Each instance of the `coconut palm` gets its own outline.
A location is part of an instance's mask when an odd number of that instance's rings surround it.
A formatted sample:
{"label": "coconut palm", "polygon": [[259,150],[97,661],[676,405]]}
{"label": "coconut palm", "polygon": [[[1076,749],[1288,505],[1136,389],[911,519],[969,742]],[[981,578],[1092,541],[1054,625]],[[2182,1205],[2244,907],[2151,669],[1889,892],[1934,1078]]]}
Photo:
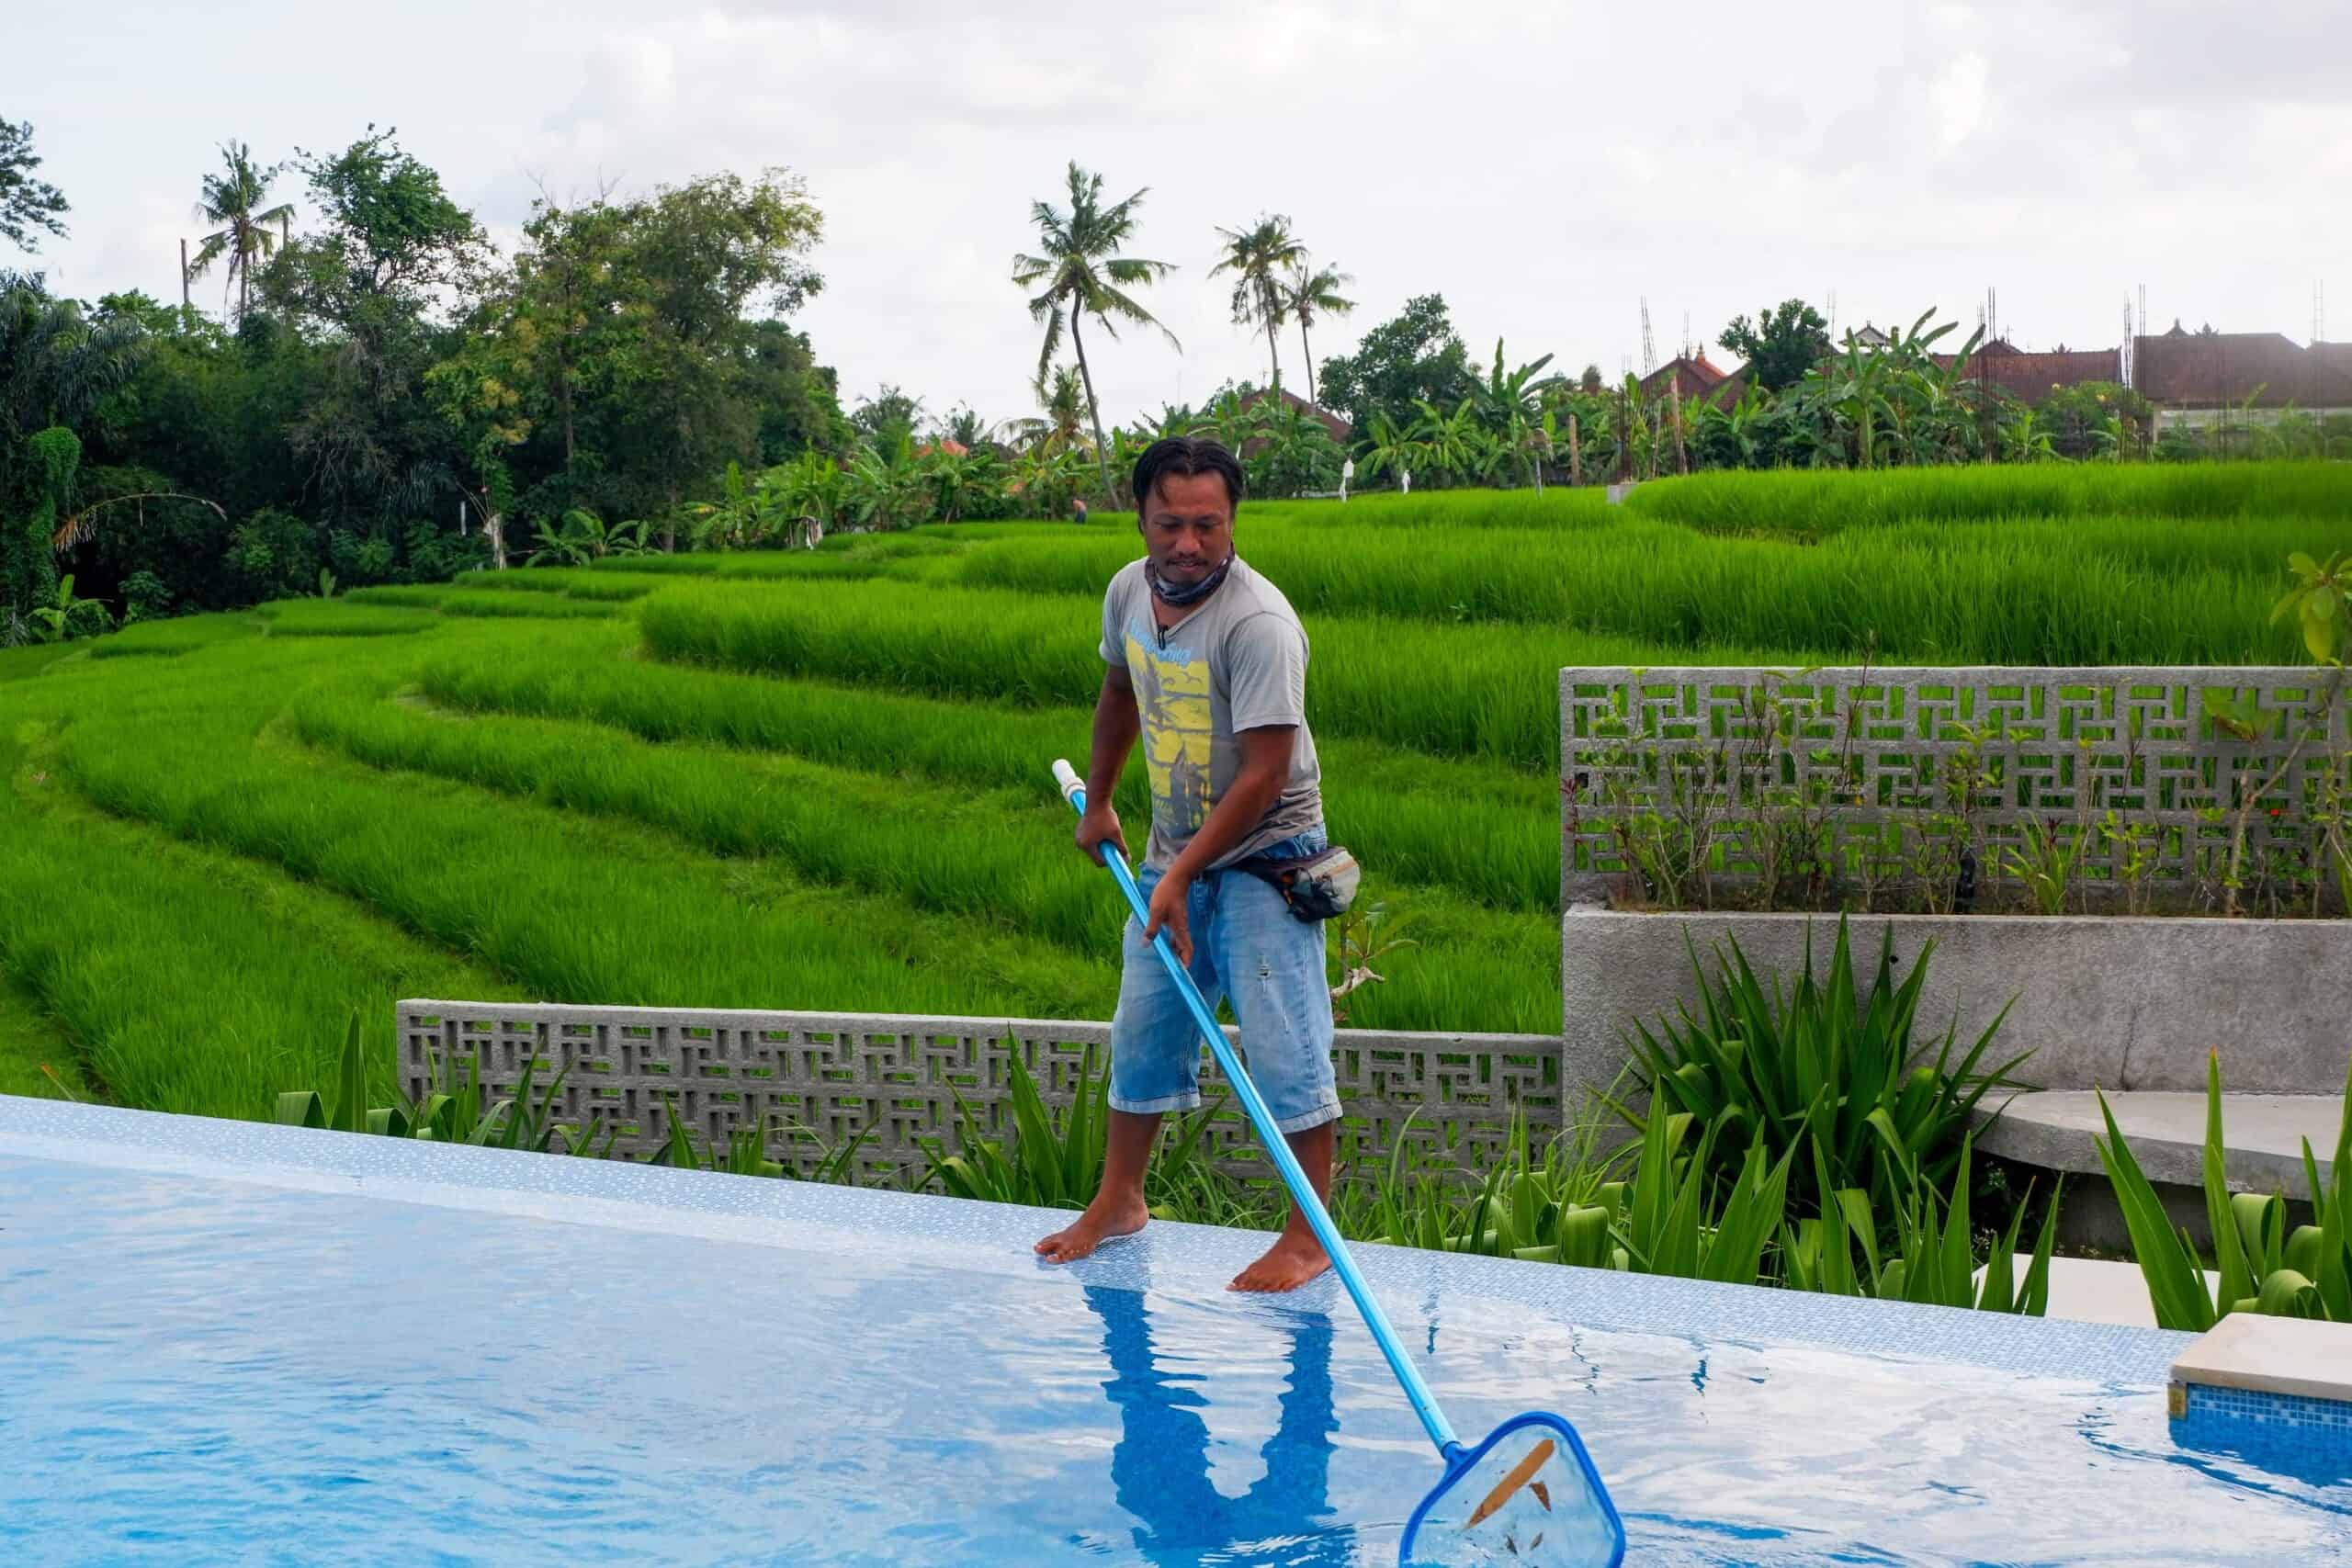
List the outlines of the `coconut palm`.
{"label": "coconut palm", "polygon": [[1340,296],[1340,288],[1352,281],[1351,276],[1329,266],[1310,270],[1302,252],[1301,259],[1280,282],[1283,311],[1299,325],[1309,383],[1309,401],[1317,401],[1315,369],[1308,333],[1311,325],[1319,317],[1340,316],[1352,312],[1354,302]]}
{"label": "coconut palm", "polygon": [[1043,416],[1009,421],[1006,428],[1017,443],[1025,446],[1042,446],[1057,452],[1079,447],[1087,414],[1086,394],[1079,375],[1067,366],[1055,368],[1050,384],[1041,396]]}
{"label": "coconut palm", "polygon": [[253,163],[248,144],[232,141],[221,146],[224,172],[205,176],[195,213],[200,220],[222,226],[204,238],[189,264],[189,276],[199,276],[224,254],[229,258],[224,283],[224,312],[229,288],[235,289],[237,317],[242,320],[249,301],[250,276],[256,259],[266,260],[278,243],[271,229],[289,222],[293,209],[290,204],[262,208],[270,183],[285,165],[263,167]]}
{"label": "coconut palm", "polygon": [[1238,324],[1261,326],[1268,336],[1274,394],[1280,396],[1280,379],[1277,333],[1286,317],[1282,274],[1305,261],[1306,248],[1290,231],[1290,219],[1282,215],[1263,215],[1249,229],[1216,229],[1226,244],[1222,259],[1210,270],[1209,276],[1230,272],[1235,277],[1231,298],[1232,319]]}
{"label": "coconut palm", "polygon": [[1084,172],[1073,160],[1067,170],[1069,206],[1067,212],[1041,200],[1033,204],[1032,218],[1039,231],[1042,254],[1015,254],[1012,279],[1022,288],[1037,289],[1029,301],[1032,317],[1046,327],[1035,380],[1041,397],[1067,324],[1086,397],[1103,493],[1113,491],[1100,412],[1080,331],[1080,318],[1091,315],[1113,340],[1118,335],[1113,320],[1156,328],[1181,352],[1177,339],[1125,289],[1154,281],[1174,269],[1170,264],[1115,254],[1134,234],[1136,210],[1148,186],[1106,209],[1101,204],[1102,176]]}

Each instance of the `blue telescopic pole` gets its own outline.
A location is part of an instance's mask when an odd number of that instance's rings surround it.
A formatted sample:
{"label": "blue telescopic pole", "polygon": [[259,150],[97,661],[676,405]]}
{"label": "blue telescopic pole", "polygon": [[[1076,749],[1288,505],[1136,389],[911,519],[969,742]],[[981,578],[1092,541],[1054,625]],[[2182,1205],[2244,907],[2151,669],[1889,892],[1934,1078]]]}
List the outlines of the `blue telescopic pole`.
{"label": "blue telescopic pole", "polygon": [[[1367,1285],[1324,1205],[1313,1189],[1263,1100],[1162,930],[1153,937],[1153,947],[1187,1004],[1196,1024],[1234,1089],[1297,1209],[1306,1218],[1441,1456],[1451,1465],[1462,1452],[1459,1439]],[[1122,857],[1108,844],[1097,845],[1097,857],[1112,871],[1138,924],[1148,924],[1148,909],[1133,874]],[[1053,763],[1053,773],[1063,797],[1082,816],[1086,808],[1086,788],[1067,759]]]}

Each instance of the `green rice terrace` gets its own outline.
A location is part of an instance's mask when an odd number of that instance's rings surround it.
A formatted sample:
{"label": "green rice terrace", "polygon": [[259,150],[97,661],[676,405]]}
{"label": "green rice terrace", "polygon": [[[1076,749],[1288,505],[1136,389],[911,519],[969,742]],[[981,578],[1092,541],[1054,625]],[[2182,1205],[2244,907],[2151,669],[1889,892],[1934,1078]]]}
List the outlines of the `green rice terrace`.
{"label": "green rice terrace", "polygon": [[[164,1111],[260,1118],[281,1090],[332,1081],[348,1018],[363,1020],[378,1103],[389,1089],[391,1001],[405,996],[1103,1019],[1115,998],[1118,907],[1070,840],[1046,764],[1086,753],[1101,587],[1137,549],[1129,519],[1100,514],[1090,524],[981,524],[829,537],[820,550],[628,556],[142,624],[104,639],[0,651],[0,1093],[69,1093]],[[1400,1029],[1552,1032],[1561,1027],[1556,671],[1566,664],[2304,662],[2295,626],[2272,622],[2290,556],[2352,548],[2352,465],[2252,465],[1705,476],[1644,486],[1618,508],[1592,490],[1449,492],[1246,505],[1238,546],[1292,596],[1313,640],[1311,698],[1333,831],[1364,860],[1382,980],[1345,998],[1349,1024]],[[1117,802],[1132,824],[1147,813],[1137,763]]]}

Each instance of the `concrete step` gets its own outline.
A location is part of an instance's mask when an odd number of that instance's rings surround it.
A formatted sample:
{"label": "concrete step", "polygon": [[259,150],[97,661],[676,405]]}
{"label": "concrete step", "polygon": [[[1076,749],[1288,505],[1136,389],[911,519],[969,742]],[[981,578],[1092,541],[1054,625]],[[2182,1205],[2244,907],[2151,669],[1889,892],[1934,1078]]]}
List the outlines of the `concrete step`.
{"label": "concrete step", "polygon": [[[2224,1093],[2222,1100],[2226,1173],[2233,1191],[2278,1192],[2305,1203],[2312,1198],[2301,1158],[2303,1142],[2310,1142],[2322,1183],[2328,1183],[2345,1102],[2338,1095],[2296,1096]],[[2049,1091],[2017,1096],[1987,1127],[1990,1111],[1979,1110],[1977,1148],[2008,1160],[2072,1174],[2104,1176],[2093,1137],[2106,1131],[2095,1094],[2087,1091]],[[2108,1096],[2108,1105],[2147,1179],[2160,1186],[2201,1187],[2207,1097],[2199,1092],[2127,1091]]]}
{"label": "concrete step", "polygon": [[[2053,1257],[2051,1260],[2046,1316],[2052,1319],[2151,1328],[2158,1326],[2152,1300],[2143,1272],[2134,1262]],[[2033,1260],[2030,1252],[2018,1252],[2012,1260],[2012,1283],[2020,1289]],[[2206,1271],[2208,1292],[2218,1289],[2218,1274]],[[1973,1275],[1981,1287],[1985,1269],[1980,1265]]]}

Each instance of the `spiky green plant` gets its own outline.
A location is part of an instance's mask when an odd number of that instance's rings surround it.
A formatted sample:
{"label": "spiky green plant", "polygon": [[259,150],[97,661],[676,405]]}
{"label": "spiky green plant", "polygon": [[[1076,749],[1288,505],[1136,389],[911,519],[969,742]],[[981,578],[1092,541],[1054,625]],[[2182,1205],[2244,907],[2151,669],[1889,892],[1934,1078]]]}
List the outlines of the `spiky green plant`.
{"label": "spiky green plant", "polygon": [[2228,1187],[2221,1069],[2215,1054],[2209,1055],[2206,1134],[2202,1157],[2202,1187],[2217,1280],[2208,1282],[2206,1263],[2185,1230],[2176,1227],[2132,1154],[2102,1092],[2098,1098],[2107,1133],[2094,1141],[2119,1201],[2160,1327],[2200,1333],[2233,1311],[2352,1322],[2352,1073],[2347,1077],[2342,1121],[2328,1182],[2324,1185],[2309,1139],[2302,1141],[2301,1155],[2316,1222],[2287,1232],[2285,1201],[2281,1194],[2233,1193]]}

